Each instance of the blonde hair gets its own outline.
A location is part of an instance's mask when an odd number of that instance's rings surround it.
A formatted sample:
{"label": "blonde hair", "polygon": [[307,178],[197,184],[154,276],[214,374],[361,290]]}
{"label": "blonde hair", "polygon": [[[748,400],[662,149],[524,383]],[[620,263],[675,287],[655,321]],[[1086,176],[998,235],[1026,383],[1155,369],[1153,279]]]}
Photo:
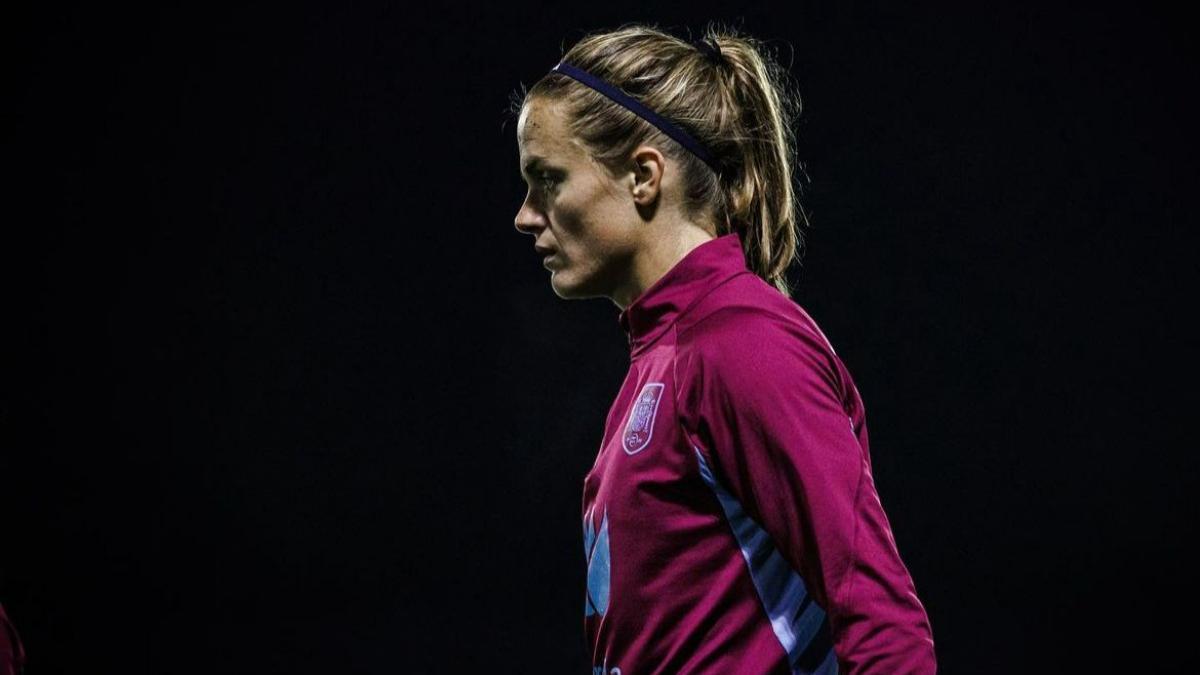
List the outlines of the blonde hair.
{"label": "blonde hair", "polygon": [[713,220],[718,236],[738,231],[749,268],[788,297],[791,293],[786,273],[793,260],[799,260],[803,241],[799,225],[809,223],[798,198],[803,170],[796,158],[794,125],[802,108],[786,71],[760,41],[729,27],[708,26],[701,37],[719,46],[723,63],[713,63],[690,42],[649,25],[636,23],[585,35],[560,59],[607,81],[687,131],[713,154],[721,175],[654,126],[595,90],[557,72],[548,73],[521,95],[514,95],[510,112],[516,116],[534,97],[563,103],[570,129],[597,162],[614,175],[636,147],[649,142],[682,165],[686,216]]}

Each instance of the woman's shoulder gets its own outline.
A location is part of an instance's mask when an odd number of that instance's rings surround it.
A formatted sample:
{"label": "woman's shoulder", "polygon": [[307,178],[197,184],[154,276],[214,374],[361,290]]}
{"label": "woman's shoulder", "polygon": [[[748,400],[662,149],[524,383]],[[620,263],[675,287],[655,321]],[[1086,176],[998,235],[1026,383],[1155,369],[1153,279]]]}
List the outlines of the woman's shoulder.
{"label": "woman's shoulder", "polygon": [[760,384],[775,378],[791,380],[806,373],[841,391],[837,354],[817,323],[799,303],[783,294],[757,276],[745,275],[714,290],[692,309],[678,328],[677,351],[683,368],[704,379],[716,379],[736,386],[739,381],[750,380]]}
{"label": "woman's shoulder", "polygon": [[804,347],[836,356],[835,350],[811,315],[795,300],[785,295],[756,275],[746,273],[711,291],[689,311],[685,320],[680,322],[678,337],[680,343],[696,347],[709,347],[725,351],[737,345],[757,349]]}

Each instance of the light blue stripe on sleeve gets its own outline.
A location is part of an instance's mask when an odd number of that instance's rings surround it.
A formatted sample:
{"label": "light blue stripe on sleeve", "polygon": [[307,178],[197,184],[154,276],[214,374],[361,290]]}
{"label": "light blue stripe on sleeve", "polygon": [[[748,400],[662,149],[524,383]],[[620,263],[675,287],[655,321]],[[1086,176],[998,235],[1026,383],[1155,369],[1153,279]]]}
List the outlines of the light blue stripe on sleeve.
{"label": "light blue stripe on sleeve", "polygon": [[[748,515],[742,505],[715,476],[699,448],[694,447],[698,460],[702,478],[713,491],[721,505],[748,566],[752,579],[774,631],[784,649],[795,672],[808,673],[797,665],[805,651],[822,629],[828,629],[825,612],[808,593],[802,578],[788,563],[764,529]],[[813,672],[822,675],[836,674],[838,670],[834,650],[830,647],[827,657],[821,660],[821,665]]]}

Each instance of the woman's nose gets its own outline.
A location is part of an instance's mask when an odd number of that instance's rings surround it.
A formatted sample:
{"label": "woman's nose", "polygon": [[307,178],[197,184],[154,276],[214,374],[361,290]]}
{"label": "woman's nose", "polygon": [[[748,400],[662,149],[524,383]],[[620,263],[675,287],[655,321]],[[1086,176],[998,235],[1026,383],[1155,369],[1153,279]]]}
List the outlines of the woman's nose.
{"label": "woman's nose", "polygon": [[538,228],[544,227],[544,217],[534,209],[526,201],[518,211],[514,220],[514,226],[519,232],[536,235]]}

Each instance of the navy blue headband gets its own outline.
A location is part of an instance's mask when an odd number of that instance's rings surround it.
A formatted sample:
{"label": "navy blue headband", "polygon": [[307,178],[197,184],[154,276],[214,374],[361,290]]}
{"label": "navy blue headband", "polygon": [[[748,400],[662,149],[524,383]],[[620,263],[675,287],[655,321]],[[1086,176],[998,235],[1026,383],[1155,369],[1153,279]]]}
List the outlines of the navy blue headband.
{"label": "navy blue headband", "polygon": [[646,120],[696,155],[712,168],[714,172],[720,174],[720,170],[705,147],[684,131],[611,84],[583,70],[565,62],[560,62],[550,70],[564,74],[592,88]]}

